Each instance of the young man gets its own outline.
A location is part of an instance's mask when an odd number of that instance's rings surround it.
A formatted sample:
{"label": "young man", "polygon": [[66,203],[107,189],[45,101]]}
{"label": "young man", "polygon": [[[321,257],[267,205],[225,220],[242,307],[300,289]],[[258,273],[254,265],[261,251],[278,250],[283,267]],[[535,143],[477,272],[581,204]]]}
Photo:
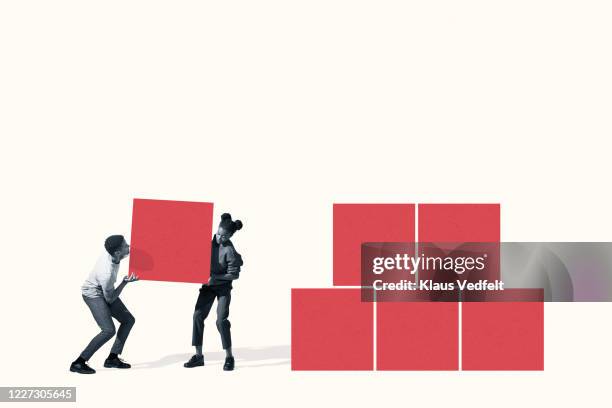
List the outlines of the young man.
{"label": "young man", "polygon": [[[114,287],[117,277],[120,261],[129,255],[130,248],[122,235],[112,235],[105,240],[105,251],[100,257],[82,287],[82,296],[101,330],[91,341],[76,360],[70,365],[70,371],[85,374],[94,374],[95,370],[88,366],[87,362],[96,351],[116,334],[117,334],[114,344],[108,357],[104,363],[104,367],[125,369],[132,367],[123,361],[118,356],[122,351],[126,340],[135,322],[134,318],[119,298],[119,296],[127,283],[138,280],[137,276],[133,275],[125,276],[118,287]],[[120,322],[120,329],[116,332],[112,317]]]}
{"label": "young man", "polygon": [[204,321],[210,312],[213,302],[217,297],[217,317],[216,324],[221,336],[222,346],[226,353],[226,357],[223,370],[230,371],[234,369],[234,358],[232,354],[232,346],[230,329],[231,325],[228,319],[232,285],[232,281],[238,278],[243,261],[230,240],[234,233],[242,228],[242,222],[238,220],[232,221],[230,214],[224,213],[221,217],[221,221],[212,241],[210,278],[208,284],[203,284],[197,300],[193,317],[192,345],[196,347],[196,354],[184,365],[187,369],[204,365],[204,358],[202,352]]}

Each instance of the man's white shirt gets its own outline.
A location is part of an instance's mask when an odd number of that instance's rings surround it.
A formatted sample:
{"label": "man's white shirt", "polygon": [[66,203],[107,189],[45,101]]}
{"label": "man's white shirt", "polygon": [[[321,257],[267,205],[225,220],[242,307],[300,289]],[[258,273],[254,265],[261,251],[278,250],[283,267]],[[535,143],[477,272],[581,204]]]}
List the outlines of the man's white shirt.
{"label": "man's white shirt", "polygon": [[99,297],[103,297],[109,302],[114,298],[115,284],[119,268],[119,264],[112,263],[112,256],[105,251],[98,259],[94,267],[82,286],[82,294],[87,297],[92,298]]}

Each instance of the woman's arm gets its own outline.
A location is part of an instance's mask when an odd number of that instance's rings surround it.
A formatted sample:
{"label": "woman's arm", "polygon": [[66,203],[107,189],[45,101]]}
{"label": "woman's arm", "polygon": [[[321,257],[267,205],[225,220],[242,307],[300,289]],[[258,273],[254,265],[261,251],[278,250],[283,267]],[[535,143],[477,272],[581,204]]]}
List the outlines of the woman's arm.
{"label": "woman's arm", "polygon": [[232,246],[232,250],[228,252],[226,259],[227,261],[227,273],[223,274],[216,274],[211,277],[209,284],[215,284],[215,281],[231,281],[239,278],[240,271],[243,264],[243,261],[241,256]]}
{"label": "woman's arm", "polygon": [[228,273],[233,273],[230,271],[235,270],[240,271],[240,267],[243,265],[243,261],[241,256],[232,246],[232,250],[228,252],[227,257]]}
{"label": "woman's arm", "polygon": [[218,274],[211,278],[211,281],[218,280],[227,281],[234,280],[239,278],[239,274],[227,273],[225,274]]}

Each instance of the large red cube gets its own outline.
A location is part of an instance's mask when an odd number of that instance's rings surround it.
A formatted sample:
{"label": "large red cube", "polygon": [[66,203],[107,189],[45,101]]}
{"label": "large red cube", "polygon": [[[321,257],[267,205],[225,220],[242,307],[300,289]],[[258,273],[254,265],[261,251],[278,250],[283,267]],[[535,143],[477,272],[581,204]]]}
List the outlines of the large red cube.
{"label": "large red cube", "polygon": [[500,242],[500,204],[419,204],[418,211],[419,222],[418,233],[418,241],[423,242]]}
{"label": "large red cube", "polygon": [[130,273],[135,273],[140,279],[148,280],[201,283],[207,282],[210,275],[210,260],[211,252],[213,203],[139,199],[134,199],[133,206],[131,241],[131,250],[129,267]]}
{"label": "large red cube", "polygon": [[544,370],[544,302],[463,302],[462,307],[462,369],[467,370]]}
{"label": "large red cube", "polygon": [[[474,271],[463,276],[471,282],[481,279],[495,280],[500,278],[500,204],[493,204],[479,203],[475,204],[418,204],[418,240],[422,243],[434,243],[423,245],[425,253],[434,252],[437,245],[444,246],[455,254],[464,250],[486,253],[488,257],[485,270],[480,272]],[[420,279],[432,279],[425,273],[420,273]],[[452,271],[450,275],[457,275]]]}
{"label": "large red cube", "polygon": [[333,286],[359,286],[361,282],[361,244],[367,242],[414,242],[415,232],[415,204],[334,204],[333,209]]}
{"label": "large red cube", "polygon": [[331,288],[327,289],[292,289],[291,322],[291,360],[292,370],[373,370],[373,332],[374,318],[373,314],[374,304],[370,302],[361,302],[360,289],[346,288]]}
{"label": "large red cube", "polygon": [[458,304],[454,302],[381,302],[377,303],[377,343],[377,370],[457,370],[459,357],[458,342]]}

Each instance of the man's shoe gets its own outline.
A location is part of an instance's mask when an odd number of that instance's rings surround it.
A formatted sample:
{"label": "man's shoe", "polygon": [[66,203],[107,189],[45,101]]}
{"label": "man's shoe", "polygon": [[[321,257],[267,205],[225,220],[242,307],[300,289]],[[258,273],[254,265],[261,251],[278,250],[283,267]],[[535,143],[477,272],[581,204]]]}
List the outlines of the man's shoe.
{"label": "man's shoe", "polygon": [[197,367],[200,366],[204,366],[204,359],[203,355],[199,355],[199,357],[197,354],[192,356],[188,362],[184,363],[184,367],[189,368]]}
{"label": "man's shoe", "polygon": [[235,363],[233,355],[232,357],[226,357],[225,362],[223,368],[224,371],[230,371],[234,370]]}
{"label": "man's shoe", "polygon": [[96,371],[87,365],[86,362],[82,363],[74,361],[76,362],[72,362],[70,367],[70,371],[82,374],[94,374]]}
{"label": "man's shoe", "polygon": [[129,369],[132,366],[129,364],[124,362],[124,361],[117,357],[113,358],[107,358],[104,363],[104,367],[109,368]]}

